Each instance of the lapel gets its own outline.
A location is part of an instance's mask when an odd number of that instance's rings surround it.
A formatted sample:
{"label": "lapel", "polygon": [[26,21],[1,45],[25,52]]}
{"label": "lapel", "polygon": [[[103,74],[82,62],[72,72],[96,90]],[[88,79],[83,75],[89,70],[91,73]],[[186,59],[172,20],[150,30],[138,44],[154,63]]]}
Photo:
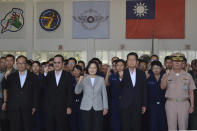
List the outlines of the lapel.
{"label": "lapel", "polygon": [[93,86],[94,88],[97,83],[98,79],[98,78],[99,77],[95,76],[95,80]]}
{"label": "lapel", "polygon": [[92,88],[93,87],[91,81],[90,75],[87,76],[87,80],[88,86],[89,84]]}
{"label": "lapel", "polygon": [[128,67],[127,72],[127,74],[129,83],[129,87],[130,85],[132,89],[133,88],[132,79],[131,81],[130,71]]}
{"label": "lapel", "polygon": [[17,71],[16,76],[16,83],[17,81],[16,85],[17,83],[17,88],[21,88],[20,79],[19,75],[19,71]]}
{"label": "lapel", "polygon": [[60,87],[61,83],[63,82],[64,70],[62,70],[62,74],[61,74],[59,82],[57,86],[58,87]]}
{"label": "lapel", "polygon": [[137,71],[139,71],[136,67],[136,79],[135,88],[136,88],[138,84],[140,79],[139,72]]}
{"label": "lapel", "polygon": [[55,86],[57,87],[55,74],[55,71],[53,71],[52,74],[52,81],[53,81]]}
{"label": "lapel", "polygon": [[31,72],[27,71],[27,75],[24,83],[23,88],[27,86],[24,85],[26,85],[30,77],[30,73]]}
{"label": "lapel", "polygon": [[92,85],[90,75],[88,75],[88,81],[87,79],[89,86],[90,84],[92,88],[93,87],[94,88],[98,79],[97,80],[97,76],[95,76],[94,84]]}

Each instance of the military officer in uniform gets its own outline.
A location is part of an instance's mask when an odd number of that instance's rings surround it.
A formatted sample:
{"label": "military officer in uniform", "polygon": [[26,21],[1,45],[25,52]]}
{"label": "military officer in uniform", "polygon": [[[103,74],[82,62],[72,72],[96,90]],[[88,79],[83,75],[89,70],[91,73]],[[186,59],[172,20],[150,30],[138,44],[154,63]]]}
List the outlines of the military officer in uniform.
{"label": "military officer in uniform", "polygon": [[165,106],[167,118],[168,128],[170,130],[177,130],[177,126],[179,130],[187,130],[188,126],[188,117],[190,112],[191,114],[194,110],[194,95],[193,90],[196,88],[192,77],[189,73],[185,72],[182,68],[183,61],[184,59],[184,55],[177,53],[176,54],[172,54],[172,58],[173,64],[172,70],[166,70],[166,72],[163,77],[161,83],[161,87],[162,89],[166,89],[166,95],[165,93],[166,100],[166,104]]}

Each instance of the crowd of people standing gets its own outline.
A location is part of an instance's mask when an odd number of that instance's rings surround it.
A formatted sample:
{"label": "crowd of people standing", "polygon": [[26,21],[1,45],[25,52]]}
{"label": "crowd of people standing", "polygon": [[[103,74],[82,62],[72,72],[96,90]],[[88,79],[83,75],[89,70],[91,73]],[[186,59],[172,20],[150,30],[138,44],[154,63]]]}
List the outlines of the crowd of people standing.
{"label": "crowd of people standing", "polygon": [[28,59],[22,55],[16,57],[10,54],[0,58],[0,103],[1,107],[0,112],[0,131],[91,131],[153,131],[180,130],[197,130],[197,94],[196,90],[197,82],[197,61],[195,58],[189,65],[186,58],[183,54],[177,53],[165,57],[164,64],[159,60],[159,56],[155,55],[143,57],[138,57],[138,53],[132,52],[127,55],[126,61],[115,56],[111,60],[111,67],[107,64],[103,64],[101,60],[97,58],[93,58],[87,63],[80,60],[78,61],[72,57],[65,60],[62,55],[58,54],[51,58],[46,62],[41,62]]}

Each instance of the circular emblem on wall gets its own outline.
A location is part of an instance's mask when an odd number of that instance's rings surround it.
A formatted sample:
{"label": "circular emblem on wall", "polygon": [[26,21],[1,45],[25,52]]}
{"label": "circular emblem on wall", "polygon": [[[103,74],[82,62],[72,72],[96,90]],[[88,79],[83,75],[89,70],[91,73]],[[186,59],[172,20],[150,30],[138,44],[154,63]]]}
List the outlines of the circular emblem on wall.
{"label": "circular emblem on wall", "polygon": [[74,21],[79,22],[77,23],[81,23],[82,27],[85,29],[89,30],[93,30],[97,29],[98,26],[103,22],[104,22],[109,19],[109,16],[104,16],[100,14],[102,13],[100,13],[94,9],[90,8],[91,9],[88,9],[83,12],[78,16],[73,16]]}
{"label": "circular emblem on wall", "polygon": [[43,29],[46,31],[53,31],[55,30],[60,26],[61,20],[60,14],[55,10],[53,9],[46,9],[48,10],[44,10],[41,14],[39,20],[40,25],[42,28]]}

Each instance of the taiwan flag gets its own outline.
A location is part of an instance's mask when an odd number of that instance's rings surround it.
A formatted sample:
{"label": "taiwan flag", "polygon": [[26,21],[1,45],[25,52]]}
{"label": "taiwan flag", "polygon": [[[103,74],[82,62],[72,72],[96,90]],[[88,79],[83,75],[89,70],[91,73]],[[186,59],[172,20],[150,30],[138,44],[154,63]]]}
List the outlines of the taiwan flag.
{"label": "taiwan flag", "polygon": [[151,38],[164,39],[183,39],[185,36],[185,0],[127,0],[126,3],[126,38],[129,39],[147,39]]}

